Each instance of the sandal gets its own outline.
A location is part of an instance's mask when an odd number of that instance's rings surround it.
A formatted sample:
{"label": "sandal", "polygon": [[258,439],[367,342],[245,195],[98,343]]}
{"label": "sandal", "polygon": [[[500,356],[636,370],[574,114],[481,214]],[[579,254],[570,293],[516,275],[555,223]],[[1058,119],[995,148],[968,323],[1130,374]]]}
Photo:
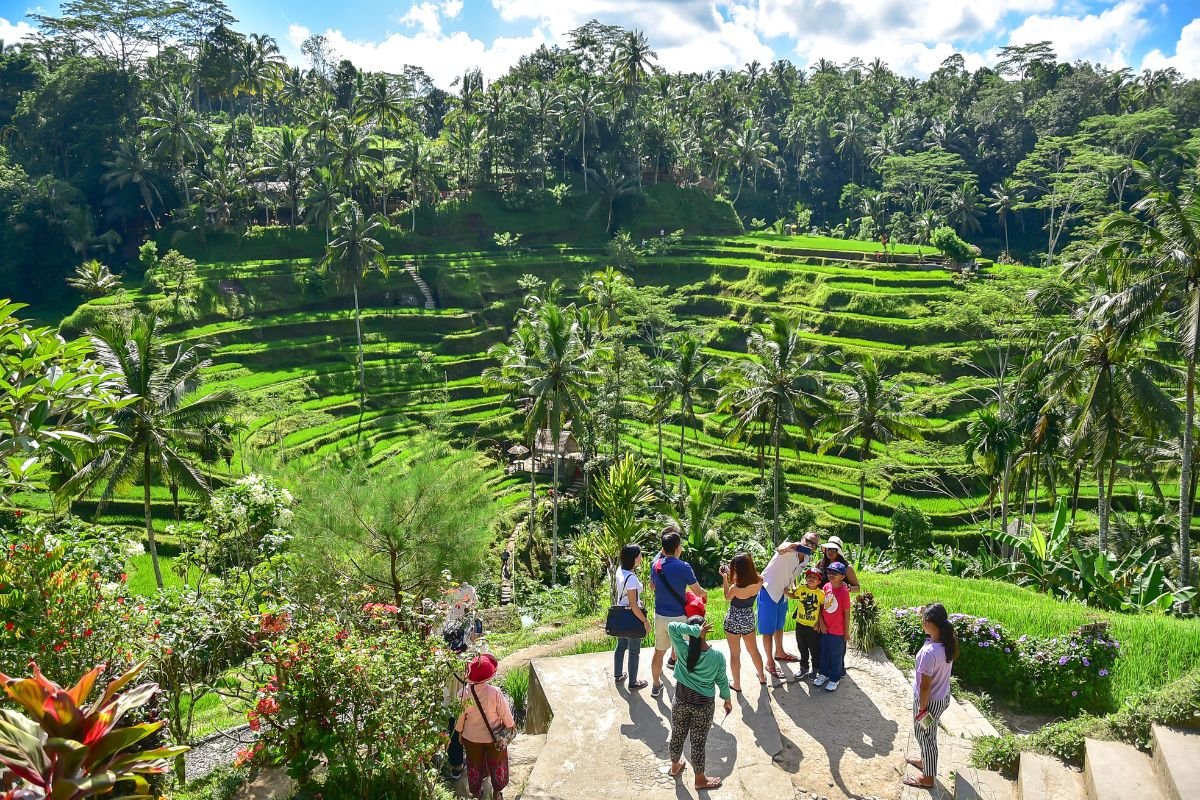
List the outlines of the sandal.
{"label": "sandal", "polygon": [[702,786],[696,785],[695,787],[697,791],[704,791],[719,788],[722,784],[722,779],[718,777],[712,777],[707,779],[706,784]]}
{"label": "sandal", "polygon": [[801,660],[799,658],[793,655],[788,653],[784,653],[783,655],[775,657],[775,660],[780,662],[791,663],[798,662]]}
{"label": "sandal", "polygon": [[928,784],[924,783],[919,779],[906,776],[903,779],[902,783],[907,786],[929,790],[935,789],[936,781],[932,781]]}
{"label": "sandal", "polygon": [[739,687],[730,686],[730,688],[733,692],[741,694],[743,690]]}
{"label": "sandal", "polygon": [[626,674],[622,672],[622,674],[615,676],[615,683],[619,685],[622,682],[627,678]]}
{"label": "sandal", "polygon": [[913,757],[909,756],[905,760],[907,764],[919,769],[922,769],[924,765],[923,759],[917,757]]}
{"label": "sandal", "polygon": [[638,690],[646,688],[649,685],[647,681],[643,680],[639,680],[627,687],[631,690]]}
{"label": "sandal", "polygon": [[676,772],[672,764],[668,769],[668,775],[674,778],[681,776],[686,768],[686,761],[681,759],[679,768]]}

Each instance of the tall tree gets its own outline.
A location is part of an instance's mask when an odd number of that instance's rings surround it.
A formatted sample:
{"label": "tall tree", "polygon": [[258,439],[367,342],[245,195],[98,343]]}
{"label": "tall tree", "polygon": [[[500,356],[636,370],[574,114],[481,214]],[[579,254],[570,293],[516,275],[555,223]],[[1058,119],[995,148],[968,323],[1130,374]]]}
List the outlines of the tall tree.
{"label": "tall tree", "polygon": [[669,350],[668,373],[667,379],[672,387],[679,405],[680,444],[679,457],[679,495],[684,495],[685,435],[689,420],[695,423],[695,406],[700,394],[708,385],[711,375],[711,360],[704,355],[699,338],[691,334],[686,334],[679,337]]}
{"label": "tall tree", "polygon": [[200,446],[206,430],[235,407],[236,397],[226,389],[197,396],[196,388],[202,384],[201,371],[211,364],[205,345],[179,346],[172,358],[166,351],[162,322],[154,315],[144,316],[137,313],[129,321],[112,323],[88,332],[98,363],[115,376],[115,389],[132,400],[114,416],[114,424],[124,438],[104,443],[92,459],[67,481],[64,491],[87,491],[102,484],[98,514],[120,486],[136,476],[142,483],[146,535],[157,586],[163,587],[151,510],[151,488],[155,472],[168,484],[206,493],[211,489],[192,455]]}
{"label": "tall tree", "polygon": [[906,398],[897,385],[886,383],[872,357],[866,355],[862,360],[848,362],[842,374],[849,374],[850,382],[832,384],[830,391],[834,398],[829,411],[821,423],[831,431],[831,437],[821,446],[820,453],[836,447],[843,453],[857,444],[861,465],[859,473],[859,545],[865,545],[864,507],[865,503],[866,462],[873,458],[872,446],[876,443],[886,444],[898,438],[920,439],[920,432],[916,416],[903,410]]}
{"label": "tall tree", "polygon": [[386,221],[379,215],[367,216],[354,200],[345,200],[338,207],[333,219],[332,230],[333,239],[327,246],[321,262],[322,269],[333,272],[340,284],[350,283],[353,290],[357,348],[360,403],[360,426],[365,407],[365,368],[361,326],[361,315],[358,290],[360,281],[372,270],[378,270],[386,275],[388,271],[388,264],[383,245],[376,237],[388,227]]}

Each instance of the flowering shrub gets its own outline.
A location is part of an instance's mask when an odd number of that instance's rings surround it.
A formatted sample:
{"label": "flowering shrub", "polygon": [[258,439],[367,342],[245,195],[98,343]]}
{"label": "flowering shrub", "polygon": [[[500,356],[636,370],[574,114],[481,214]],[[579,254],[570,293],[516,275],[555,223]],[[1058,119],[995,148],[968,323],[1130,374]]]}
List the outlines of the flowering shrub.
{"label": "flowering shrub", "polygon": [[196,566],[211,574],[223,575],[231,570],[246,568],[269,560],[282,553],[291,537],[288,531],[292,523],[294,499],[291,493],[270,479],[258,474],[251,474],[214,493],[201,523],[168,527],[168,532],[179,536],[188,543],[183,562],[189,566]]}
{"label": "flowering shrub", "polygon": [[[960,646],[960,654],[954,665],[954,674],[964,681],[999,696],[1009,697],[1027,705],[1055,711],[1106,710],[1112,703],[1109,676],[1119,651],[1119,644],[1108,636],[1103,626],[1087,626],[1068,636],[1046,639],[1023,636],[1014,640],[1001,625],[985,618],[959,614],[950,614]],[[897,631],[909,652],[914,654],[926,638],[921,625],[921,608],[894,609]]]}
{"label": "flowering shrub", "polygon": [[126,631],[131,605],[122,565],[135,545],[114,529],[85,525],[74,519],[54,526],[28,523],[17,517],[11,530],[0,529],[0,636],[0,673],[24,671],[31,659],[37,660],[51,677],[84,673],[92,664],[112,660],[116,654],[132,657],[125,645],[130,640]]}
{"label": "flowering shrub", "polygon": [[445,745],[444,724],[448,713],[443,694],[451,669],[450,654],[420,632],[428,624],[408,608],[363,597],[354,613],[336,613],[310,608],[282,608],[259,616],[253,639],[258,651],[251,661],[258,687],[247,721],[261,735],[256,745],[238,755],[241,761],[268,761],[286,764],[290,774],[308,788],[313,788],[316,767],[326,762],[323,797],[433,797],[435,757]]}

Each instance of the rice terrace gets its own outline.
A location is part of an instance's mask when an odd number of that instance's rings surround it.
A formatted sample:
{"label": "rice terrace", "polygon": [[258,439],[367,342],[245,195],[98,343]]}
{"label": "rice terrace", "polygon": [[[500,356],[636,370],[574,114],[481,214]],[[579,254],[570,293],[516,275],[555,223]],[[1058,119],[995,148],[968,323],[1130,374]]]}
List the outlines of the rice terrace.
{"label": "rice terrace", "polygon": [[[886,6],[838,11],[864,33],[801,34],[806,4],[570,3],[534,12],[516,3],[269,8],[256,0],[74,0],[32,11],[0,10],[0,695],[0,800],[109,798],[238,799],[658,798],[1178,800],[1200,797],[1200,632],[1196,538],[1196,368],[1200,344],[1200,73],[1191,12],[1164,3],[1154,26],[1125,3],[1048,4],[1059,17],[1005,9],[1004,23],[925,3],[900,20]],[[1122,12],[1136,15],[1118,34],[1096,32]]]}

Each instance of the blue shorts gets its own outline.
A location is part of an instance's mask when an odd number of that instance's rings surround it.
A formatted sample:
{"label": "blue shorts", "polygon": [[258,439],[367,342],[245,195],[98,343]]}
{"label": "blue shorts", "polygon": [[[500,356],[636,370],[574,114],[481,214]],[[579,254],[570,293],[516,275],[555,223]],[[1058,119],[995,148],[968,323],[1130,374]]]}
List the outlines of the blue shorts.
{"label": "blue shorts", "polygon": [[789,602],[785,594],[777,604],[764,587],[760,591],[757,598],[758,614],[758,632],[762,635],[772,635],[777,632],[783,631],[785,627]]}

